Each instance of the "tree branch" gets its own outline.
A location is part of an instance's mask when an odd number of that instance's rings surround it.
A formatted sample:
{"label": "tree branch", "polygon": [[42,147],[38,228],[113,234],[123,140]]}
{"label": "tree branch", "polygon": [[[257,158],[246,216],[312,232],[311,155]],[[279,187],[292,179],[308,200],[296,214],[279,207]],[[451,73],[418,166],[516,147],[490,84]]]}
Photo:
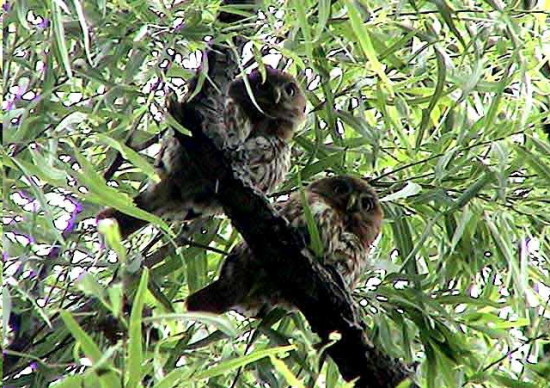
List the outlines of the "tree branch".
{"label": "tree branch", "polygon": [[[299,309],[310,323],[312,329],[327,343],[331,333],[338,332],[342,337],[326,350],[337,365],[344,379],[349,380],[357,379],[356,388],[393,388],[412,374],[407,367],[398,361],[383,354],[370,343],[365,334],[365,327],[350,295],[319,262],[312,258],[303,241],[276,212],[264,195],[247,184],[245,172],[232,170],[230,158],[221,151],[216,149],[212,142],[205,134],[204,128],[221,114],[218,108],[223,106],[223,96],[206,86],[189,102],[180,104],[182,115],[174,115],[180,124],[192,131],[193,138],[180,133],[178,138],[186,152],[184,164],[188,168],[193,168],[206,179],[210,179],[218,188],[218,199],[235,227],[241,234],[254,253],[272,275],[274,282],[279,285],[284,297]],[[232,50],[218,47],[206,53],[208,76],[219,86],[229,83],[237,73],[238,61]]]}
{"label": "tree branch", "polygon": [[341,339],[328,348],[328,353],[338,366],[343,378],[349,381],[359,377],[356,387],[383,388],[394,387],[410,375],[410,371],[401,363],[383,354],[370,343],[364,333],[365,329],[358,312],[348,291],[342,288],[332,277],[330,273],[309,255],[302,240],[275,211],[264,196],[245,184],[241,179],[234,176],[241,174],[230,169],[230,160],[214,147],[210,140],[198,132],[194,137],[182,139],[182,145],[186,150],[188,159],[186,162],[206,178],[218,183],[219,200],[223,206],[226,213],[253,251],[256,258],[264,264],[285,297],[303,313],[313,329],[324,341],[328,341],[330,333],[337,332],[341,334]]}
{"label": "tree branch", "polygon": [[[245,183],[246,177],[242,171],[233,171],[229,158],[216,148],[201,130],[216,115],[221,114],[217,110],[223,103],[223,95],[218,92],[239,73],[238,60],[234,51],[229,48],[214,46],[207,53],[207,76],[218,88],[206,81],[201,90],[192,100],[180,105],[181,111],[175,117],[181,124],[192,131],[193,138],[179,133],[178,138],[186,151],[186,168],[194,168],[204,177],[217,184],[219,199],[226,213],[253,251],[257,259],[261,261],[272,275],[274,282],[279,285],[284,297],[302,312],[315,332],[321,337],[324,342],[328,342],[331,333],[338,332],[341,337],[328,348],[327,352],[337,365],[344,379],[349,380],[357,379],[356,388],[393,388],[412,374],[407,367],[376,349],[366,337],[364,325],[348,290],[344,289],[320,263],[311,257],[302,240],[277,213],[263,195]],[[225,3],[234,3],[229,0]]]}

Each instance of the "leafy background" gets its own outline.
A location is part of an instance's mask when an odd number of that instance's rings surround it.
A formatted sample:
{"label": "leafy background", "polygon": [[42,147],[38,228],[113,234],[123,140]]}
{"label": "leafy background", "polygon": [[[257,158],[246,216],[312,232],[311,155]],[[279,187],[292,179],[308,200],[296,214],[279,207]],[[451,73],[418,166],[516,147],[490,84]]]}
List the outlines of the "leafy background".
{"label": "leafy background", "polygon": [[115,203],[132,209],[130,198],[146,185],[160,134],[168,127],[164,101],[169,89],[183,95],[208,39],[224,44],[241,33],[251,39],[242,64],[257,62],[278,63],[300,79],[309,100],[307,123],[295,138],[294,164],[280,193],[295,189],[299,178],[306,182],[330,172],[369,175],[384,201],[386,223],[372,259],[373,267],[354,294],[364,313],[372,341],[390,355],[418,365],[417,382],[423,387],[544,387],[550,377],[549,318],[550,146],[542,124],[548,118],[550,86],[549,1],[265,1],[258,16],[232,26],[214,22],[220,4],[205,0],[187,1],[21,0],[3,3],[3,228],[3,347],[12,343],[4,358],[4,387],[128,386],[165,387],[345,386],[334,364],[320,356],[314,345],[318,342],[300,313],[274,313],[260,321],[229,314],[217,317],[186,313],[182,302],[186,295],[213,280],[224,255],[239,239],[225,218],[200,221],[187,226],[160,224],[146,229],[121,246],[107,225],[103,239],[97,233],[93,216],[103,207]]}

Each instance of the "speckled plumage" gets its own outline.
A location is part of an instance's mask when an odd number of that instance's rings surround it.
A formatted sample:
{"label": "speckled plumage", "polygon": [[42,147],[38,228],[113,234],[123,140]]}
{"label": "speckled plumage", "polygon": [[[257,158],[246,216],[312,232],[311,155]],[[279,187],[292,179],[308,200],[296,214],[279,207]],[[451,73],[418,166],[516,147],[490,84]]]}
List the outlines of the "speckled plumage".
{"label": "speckled plumage", "polygon": [[[214,142],[220,148],[230,153],[233,170],[246,175],[257,189],[267,193],[272,192],[284,178],[290,167],[291,147],[289,143],[297,127],[305,118],[305,98],[293,76],[266,66],[266,76],[264,80],[259,71],[255,70],[244,79],[240,78],[232,82],[229,86],[224,100],[223,115],[212,111],[202,129]],[[172,132],[165,136],[155,162],[155,168],[162,181],[158,183],[150,183],[148,188],[134,199],[137,206],[164,218],[186,220],[201,216],[211,215],[221,212],[221,207],[216,199],[215,188],[207,179],[203,179],[190,167],[185,151],[180,144],[177,133]],[[108,209],[99,214],[98,218],[114,218],[118,221],[122,236],[126,236],[143,226],[145,222],[126,215],[113,209]],[[177,113],[178,107],[177,103],[168,109]],[[213,100],[212,106],[216,107],[217,100]],[[250,98],[250,91],[254,96],[254,100]]]}
{"label": "speckled plumage", "polygon": [[[360,179],[347,176],[338,176],[318,180],[305,188],[305,198],[315,221],[322,245],[322,254],[318,257],[322,264],[333,273],[337,273],[346,286],[353,289],[367,265],[369,251],[380,230],[383,214],[376,193],[367,183]],[[234,248],[223,264],[218,280],[188,298],[187,303],[189,311],[205,311],[220,313],[233,309],[253,315],[274,305],[291,306],[282,298],[281,293],[275,285],[271,283],[269,274],[251,252],[246,243],[242,243]],[[287,201],[278,205],[280,212],[289,222],[291,226],[302,232],[309,242],[309,236],[301,193],[293,193]]]}

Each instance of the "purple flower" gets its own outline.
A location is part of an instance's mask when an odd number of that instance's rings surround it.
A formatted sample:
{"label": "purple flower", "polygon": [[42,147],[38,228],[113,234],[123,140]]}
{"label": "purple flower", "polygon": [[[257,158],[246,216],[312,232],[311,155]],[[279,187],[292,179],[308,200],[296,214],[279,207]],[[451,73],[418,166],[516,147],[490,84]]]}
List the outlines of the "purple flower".
{"label": "purple flower", "polygon": [[47,256],[47,257],[51,259],[54,259],[60,256],[61,250],[59,246],[55,246],[51,248]]}
{"label": "purple flower", "polygon": [[71,213],[70,219],[68,220],[67,225],[64,229],[63,232],[63,236],[66,237],[74,230],[76,225],[77,215],[82,212],[83,208],[80,202],[75,199],[76,198],[70,197],[65,198],[74,205],[74,209]]}
{"label": "purple flower", "polygon": [[76,215],[78,214],[72,213],[70,218],[67,223],[67,224],[62,233],[63,237],[67,238],[69,234],[75,229],[76,223]]}
{"label": "purple flower", "polygon": [[14,109],[16,104],[27,91],[27,86],[16,86],[15,88],[15,92],[13,92],[12,96],[7,98],[4,102],[4,110],[9,111]]}
{"label": "purple flower", "polygon": [[20,233],[19,235],[26,239],[28,242],[28,244],[34,244],[35,242],[35,240],[32,235],[28,235],[24,233]]}
{"label": "purple flower", "polygon": [[34,197],[33,199],[29,194],[24,191],[21,190],[17,192],[20,196],[26,200],[27,200],[27,203],[34,201]]}
{"label": "purple flower", "polygon": [[41,18],[43,19],[35,26],[39,29],[47,29],[49,27],[50,23],[49,19],[45,18]]}
{"label": "purple flower", "polygon": [[70,202],[72,203],[75,208],[73,211],[73,213],[77,214],[81,212],[82,212],[83,208],[80,202],[79,201],[72,197],[67,197],[66,199]]}
{"label": "purple flower", "polygon": [[9,12],[11,7],[9,3],[7,2],[6,2],[2,4],[2,7],[3,11],[8,12]]}
{"label": "purple flower", "polygon": [[3,107],[4,111],[10,111],[14,109],[15,105],[15,99],[9,99],[5,101],[4,101],[3,105],[5,106]]}

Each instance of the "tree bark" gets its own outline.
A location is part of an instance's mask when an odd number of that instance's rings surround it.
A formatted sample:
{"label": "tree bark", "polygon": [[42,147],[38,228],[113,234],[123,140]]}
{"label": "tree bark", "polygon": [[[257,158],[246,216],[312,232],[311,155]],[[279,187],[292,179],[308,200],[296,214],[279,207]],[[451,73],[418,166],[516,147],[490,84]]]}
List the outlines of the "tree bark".
{"label": "tree bark", "polygon": [[[193,132],[192,138],[180,134],[179,139],[187,153],[186,168],[194,168],[202,175],[218,185],[218,195],[225,212],[254,253],[272,275],[274,282],[279,285],[284,297],[299,309],[307,319],[313,331],[317,333],[324,342],[328,342],[330,333],[338,332],[341,338],[328,347],[327,352],[337,365],[343,378],[348,381],[357,379],[356,388],[394,388],[413,373],[404,364],[384,354],[374,347],[366,337],[364,325],[348,290],[342,288],[326,269],[311,257],[302,239],[274,209],[264,195],[251,187],[244,171],[235,171],[231,166],[231,159],[221,150],[217,150],[211,140],[204,135],[204,129],[210,120],[215,123],[216,115],[223,114],[215,109],[222,106],[224,97],[207,86],[190,101],[181,105],[183,114],[177,117],[178,121]],[[204,56],[208,62],[207,70],[209,78],[215,81],[218,86],[225,87],[238,72],[238,63],[233,51],[216,46]],[[240,1],[229,1],[234,5]]]}
{"label": "tree bark", "polygon": [[392,388],[411,375],[411,371],[402,363],[384,354],[370,344],[365,334],[365,327],[348,290],[343,289],[330,273],[309,255],[301,238],[274,209],[263,195],[234,175],[243,175],[238,171],[233,171],[230,165],[230,160],[214,147],[210,140],[200,133],[196,133],[192,138],[183,139],[182,144],[188,153],[189,163],[200,173],[218,183],[219,200],[222,204],[227,215],[253,251],[256,258],[261,261],[272,275],[274,282],[279,285],[284,297],[299,309],[304,315],[312,328],[323,340],[328,342],[330,333],[338,332],[342,337],[328,348],[327,352],[337,365],[343,378],[348,381],[357,379],[356,388]]}

